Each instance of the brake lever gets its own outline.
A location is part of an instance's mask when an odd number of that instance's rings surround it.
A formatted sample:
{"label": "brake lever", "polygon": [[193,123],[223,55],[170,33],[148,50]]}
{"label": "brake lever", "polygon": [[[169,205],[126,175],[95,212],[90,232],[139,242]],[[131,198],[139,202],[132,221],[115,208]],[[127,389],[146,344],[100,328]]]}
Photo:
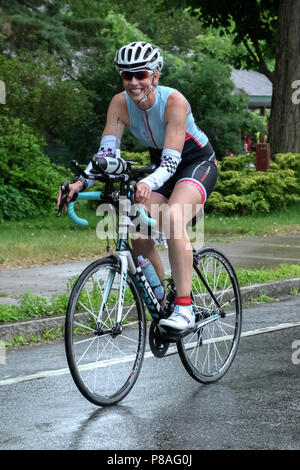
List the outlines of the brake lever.
{"label": "brake lever", "polygon": [[68,182],[64,182],[61,186],[61,195],[60,202],[57,214],[57,217],[60,217],[61,213],[63,208],[67,202],[67,198],[69,193],[69,184]]}
{"label": "brake lever", "polygon": [[[64,182],[61,186],[61,197],[59,206],[57,214],[57,217],[60,217],[61,214],[64,206],[68,204],[67,199],[70,191],[68,182]],[[78,194],[79,193],[75,192],[70,202],[76,201]]]}

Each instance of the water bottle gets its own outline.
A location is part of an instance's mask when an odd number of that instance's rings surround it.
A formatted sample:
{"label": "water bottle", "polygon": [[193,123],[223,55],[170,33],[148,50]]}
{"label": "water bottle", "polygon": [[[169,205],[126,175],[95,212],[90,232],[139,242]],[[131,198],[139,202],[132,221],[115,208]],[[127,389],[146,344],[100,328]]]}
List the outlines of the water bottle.
{"label": "water bottle", "polygon": [[138,260],[142,270],[154,293],[154,294],[159,302],[160,302],[164,299],[165,295],[165,291],[159,279],[155,270],[155,269],[150,261],[142,256],[138,256]]}

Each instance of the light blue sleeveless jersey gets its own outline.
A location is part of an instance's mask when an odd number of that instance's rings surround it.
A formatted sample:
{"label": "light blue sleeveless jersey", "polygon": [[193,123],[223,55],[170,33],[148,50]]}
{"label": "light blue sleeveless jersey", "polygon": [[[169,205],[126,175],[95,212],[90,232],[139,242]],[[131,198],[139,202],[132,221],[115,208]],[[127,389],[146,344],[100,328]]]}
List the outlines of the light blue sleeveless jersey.
{"label": "light blue sleeveless jersey", "polygon": [[[164,119],[165,108],[168,97],[177,90],[169,87],[161,86],[156,86],[156,99],[154,105],[145,111],[138,108],[125,91],[126,100],[130,123],[130,130],[135,137],[142,143],[148,147],[159,149],[163,150],[166,132],[166,126]],[[189,102],[188,102],[190,112],[187,117],[186,130],[186,136],[185,140],[193,139],[201,148],[207,144],[208,139],[204,132],[196,126]]]}

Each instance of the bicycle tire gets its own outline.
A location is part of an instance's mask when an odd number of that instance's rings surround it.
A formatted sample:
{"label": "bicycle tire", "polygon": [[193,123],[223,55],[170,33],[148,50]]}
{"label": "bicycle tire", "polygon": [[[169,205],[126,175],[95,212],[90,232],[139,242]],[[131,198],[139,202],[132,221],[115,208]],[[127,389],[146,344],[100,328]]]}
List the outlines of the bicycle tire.
{"label": "bicycle tire", "polygon": [[[127,300],[122,313],[121,326],[116,323],[117,306],[120,293],[120,275],[121,269],[116,257],[107,257],[91,263],[82,273],[76,282],[70,295],[65,324],[65,349],[70,372],[77,387],[83,396],[92,403],[99,406],[108,406],[116,404],[128,394],[137,380],[143,362],[146,338],[146,326],[144,306],[132,277],[128,271],[125,287],[125,296]],[[102,311],[101,319],[96,317]]]}
{"label": "bicycle tire", "polygon": [[[194,261],[199,269],[211,290],[224,312],[225,317],[219,316],[216,303],[194,269],[192,292],[191,294],[193,307],[196,317],[196,327],[191,333],[183,337],[176,345],[183,364],[188,373],[197,381],[203,383],[213,383],[223,377],[230,367],[235,357],[239,345],[242,323],[242,304],[239,284],[233,267],[224,254],[213,248],[207,247],[197,251],[194,255]],[[202,327],[198,326],[205,319],[211,322]]]}

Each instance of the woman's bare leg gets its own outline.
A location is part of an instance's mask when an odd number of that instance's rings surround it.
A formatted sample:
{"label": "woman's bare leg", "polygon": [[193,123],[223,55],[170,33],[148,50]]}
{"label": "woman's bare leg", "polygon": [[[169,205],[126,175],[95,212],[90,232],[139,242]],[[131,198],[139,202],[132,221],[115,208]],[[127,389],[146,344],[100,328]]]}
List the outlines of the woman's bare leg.
{"label": "woman's bare leg", "polygon": [[[149,259],[154,267],[161,282],[163,282],[165,273],[163,264],[160,257],[158,250],[157,250],[153,241],[151,238],[139,234],[138,239],[134,236],[131,237],[132,243],[132,247],[136,255],[137,256],[141,255],[145,258]],[[154,204],[157,208],[164,201],[161,197],[154,193],[152,193],[149,201],[147,202],[146,207],[152,216],[155,216]]]}
{"label": "woman's bare leg", "polygon": [[[168,242],[170,263],[178,297],[189,297],[191,292],[193,267],[193,256],[192,247],[186,229],[186,225],[191,217],[191,213],[195,214],[196,210],[196,203],[201,208],[201,195],[192,185],[185,183],[179,183],[174,189],[169,201],[170,219],[170,226],[171,232]],[[189,204],[192,211],[186,208]]]}

